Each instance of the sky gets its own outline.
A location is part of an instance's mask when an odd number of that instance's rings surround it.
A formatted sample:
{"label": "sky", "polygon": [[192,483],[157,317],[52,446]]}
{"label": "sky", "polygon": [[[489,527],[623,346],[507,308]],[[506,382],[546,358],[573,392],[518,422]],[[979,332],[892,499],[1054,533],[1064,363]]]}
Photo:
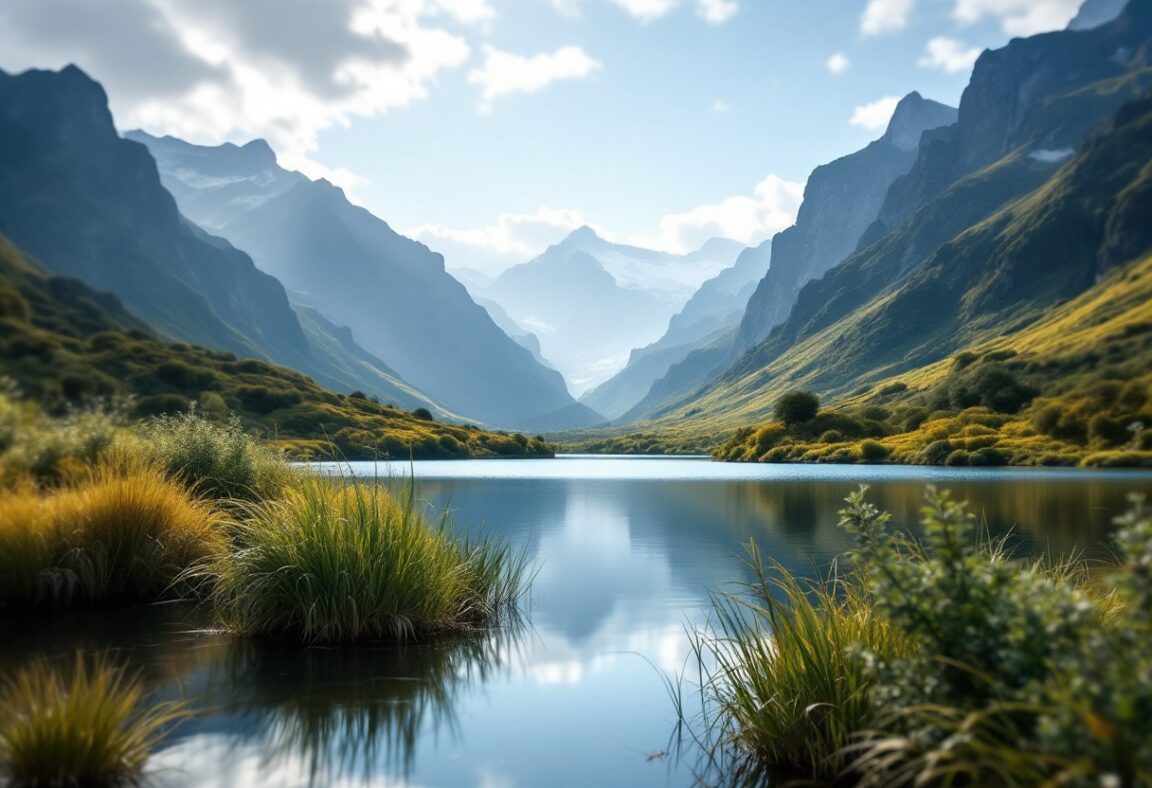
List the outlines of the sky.
{"label": "sky", "polygon": [[980,51],[1019,36],[1062,28],[1077,11],[1077,0],[317,0],[5,0],[0,5],[0,68],[10,72],[77,64],[106,87],[118,128],[172,134],[202,145],[267,138],[284,165],[333,182],[393,227],[443,253],[450,268],[471,268],[491,274],[530,258],[580,225],[589,224],[608,239],[684,253],[719,235],[753,245],[792,223],[810,170],[880,137],[898,98],[913,90],[955,106]]}

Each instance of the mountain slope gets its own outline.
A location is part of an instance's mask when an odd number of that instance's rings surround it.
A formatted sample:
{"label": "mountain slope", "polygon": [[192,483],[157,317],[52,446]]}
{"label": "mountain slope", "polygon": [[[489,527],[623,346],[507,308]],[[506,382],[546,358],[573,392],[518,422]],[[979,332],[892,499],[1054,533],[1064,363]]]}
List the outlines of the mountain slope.
{"label": "mountain slope", "polygon": [[163,179],[189,217],[247,251],[260,266],[280,279],[298,298],[352,331],[357,341],[413,385],[449,409],[493,425],[538,430],[596,423],[600,418],[584,407],[576,407],[559,374],[538,364],[530,352],[507,337],[459,283],[445,272],[441,256],[393,231],[385,222],[349,202],[341,191],[325,181],[313,181],[279,167],[267,146],[257,141],[245,146],[197,147],[169,137],[159,139],[135,131],[128,136],[147,145],[157,159]]}
{"label": "mountain slope", "polygon": [[0,75],[0,228],[55,273],[75,277],[99,289],[116,293],[132,311],[168,337],[276,361],[313,376],[321,384],[345,390],[359,388],[407,407],[425,406],[444,412],[376,360],[365,358],[362,350],[338,341],[320,321],[300,322],[278,280],[258,270],[247,255],[185,220],[160,181],[148,150],[118,137],[102,88],[73,66],[60,72],[28,72],[18,76]]}
{"label": "mountain slope", "polygon": [[770,331],[787,317],[802,286],[837,265],[855,249],[862,236],[875,219],[891,184],[914,165],[923,132],[954,123],[956,109],[923,98],[914,91],[900,101],[884,135],[861,150],[815,169],[810,175],[795,225],[779,233],[773,240],[771,266],[750,300],[739,330],[735,354],[741,353],[766,337]]}
{"label": "mountain slope", "polygon": [[440,424],[357,395],[348,396],[324,390],[302,374],[260,360],[236,358],[235,354],[158,340],[113,296],[95,291],[77,280],[50,276],[26,258],[0,234],[0,367],[22,394],[51,411],[88,404],[93,398],[133,397],[134,416],[185,411],[193,400],[209,418],[225,418],[234,411],[247,428],[259,431],[297,453],[352,459],[382,456],[407,457],[548,456],[552,450],[539,439],[493,434],[469,427]]}
{"label": "mountain slope", "polygon": [[[1152,250],[1152,141],[1152,97],[1123,107],[1111,127],[1085,143],[1081,151],[1042,185],[959,232],[903,276],[901,249],[926,214],[946,213],[967,187],[976,188],[987,181],[974,175],[952,188],[891,239],[855,255],[824,279],[807,287],[791,318],[690,406],[702,410],[713,424],[766,419],[781,391],[801,386],[836,397],[900,373],[932,363],[968,345],[1015,332],[1042,318],[1054,306],[1087,290],[1108,271]],[[1015,154],[992,171],[1006,173],[1020,166],[1021,156]],[[829,298],[831,293],[852,294],[848,304]]]}

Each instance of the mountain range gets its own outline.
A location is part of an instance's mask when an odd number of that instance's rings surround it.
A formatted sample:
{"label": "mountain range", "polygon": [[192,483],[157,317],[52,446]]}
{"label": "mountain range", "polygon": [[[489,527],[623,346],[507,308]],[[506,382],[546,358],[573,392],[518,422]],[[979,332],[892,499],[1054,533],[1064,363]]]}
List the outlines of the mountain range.
{"label": "mountain range", "polygon": [[341,190],[324,180],[314,180],[280,167],[267,143],[257,140],[244,145],[196,146],[171,137],[157,138],[141,132],[128,132],[127,137],[145,145],[155,158],[163,181],[185,215],[198,224],[248,252],[259,267],[282,282],[295,302],[307,305],[349,327],[356,341],[397,371],[402,378],[448,409],[493,426],[543,430],[592,425],[602,418],[572,399],[560,374],[538,362],[531,352],[503,333],[486,310],[474,302],[463,285],[446,272],[442,256],[392,230],[387,223],[349,201]]}
{"label": "mountain range", "polygon": [[670,318],[690,300],[702,283],[731,266],[743,247],[733,241],[714,238],[693,253],[677,255],[609,242],[589,227],[581,227],[531,261],[509,268],[487,286],[473,286],[477,295],[499,304],[515,323],[539,337],[542,355],[561,372],[578,395],[609,378],[626,364],[630,351],[657,340],[666,331]]}

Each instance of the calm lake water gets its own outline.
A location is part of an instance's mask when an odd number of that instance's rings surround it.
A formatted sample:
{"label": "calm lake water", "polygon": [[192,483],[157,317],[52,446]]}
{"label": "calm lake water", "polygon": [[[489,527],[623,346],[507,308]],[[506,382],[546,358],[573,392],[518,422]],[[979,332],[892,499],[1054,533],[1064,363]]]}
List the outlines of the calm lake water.
{"label": "calm lake water", "polygon": [[688,629],[705,621],[709,591],[743,579],[742,545],[754,538],[764,553],[800,573],[822,572],[850,544],[834,525],[844,497],[860,483],[871,484],[873,499],[901,523],[914,524],[926,484],[935,484],[967,499],[993,530],[1012,533],[1021,551],[1102,555],[1112,518],[1124,511],[1128,492],[1152,493],[1152,474],[1071,470],[954,470],[876,466],[771,466],[720,464],[703,459],[572,457],[549,460],[422,462],[393,465],[351,464],[352,474],[397,483],[413,471],[419,498],[435,511],[450,506],[460,529],[498,536],[526,549],[537,572],[523,627],[491,637],[403,648],[305,649],[252,645],[212,631],[202,612],[175,604],[113,614],[49,614],[0,621],[0,670],[39,654],[71,654],[78,648],[115,648],[165,694],[187,697],[201,713],[170,736],[150,763],[150,782],[166,786],[428,785],[433,786],[659,786],[692,784],[692,760],[667,757],[676,718],[662,676],[683,671],[689,656]]}

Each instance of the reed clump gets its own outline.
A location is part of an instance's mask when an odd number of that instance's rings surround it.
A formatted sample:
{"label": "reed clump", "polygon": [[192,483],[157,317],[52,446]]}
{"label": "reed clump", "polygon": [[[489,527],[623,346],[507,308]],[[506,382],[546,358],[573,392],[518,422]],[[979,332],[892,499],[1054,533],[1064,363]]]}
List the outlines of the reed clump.
{"label": "reed clump", "polygon": [[150,702],[142,683],[105,656],[85,658],[77,654],[70,668],[41,659],[14,672],[0,683],[0,773],[13,784],[26,786],[111,785],[129,783],[139,776],[151,751],[171,728],[188,714],[182,702]]}
{"label": "reed clump", "polygon": [[445,517],[431,523],[416,506],[411,487],[394,493],[380,486],[355,483],[312,475],[303,477],[281,497],[247,505],[236,524],[233,548],[204,564],[192,575],[208,578],[212,603],[225,626],[245,634],[285,637],[309,643],[337,643],[379,639],[403,641],[438,632],[475,628],[494,623],[513,606],[525,587],[524,560],[492,541],[474,544],[455,533]]}

